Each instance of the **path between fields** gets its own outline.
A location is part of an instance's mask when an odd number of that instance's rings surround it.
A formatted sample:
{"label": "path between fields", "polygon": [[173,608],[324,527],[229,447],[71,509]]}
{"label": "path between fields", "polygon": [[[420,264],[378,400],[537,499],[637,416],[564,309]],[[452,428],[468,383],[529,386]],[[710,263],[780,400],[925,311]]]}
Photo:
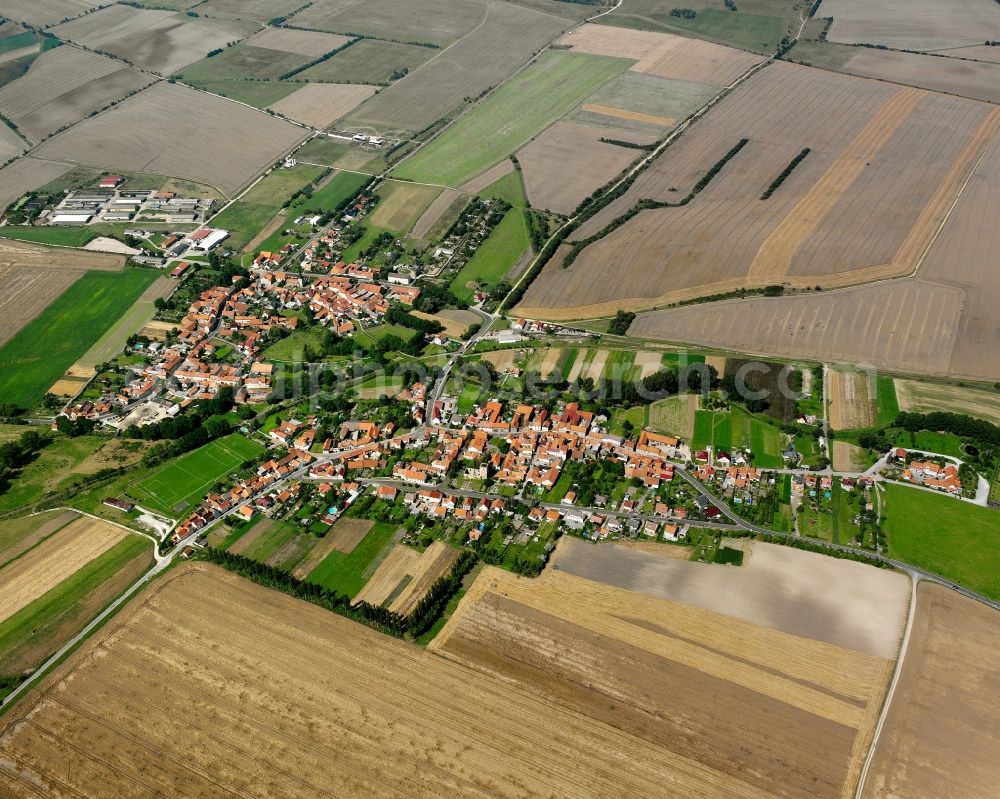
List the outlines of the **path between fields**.
{"label": "path between fields", "polygon": [[858,781],[857,788],[855,792],[855,799],[861,799],[868,773],[872,764],[879,739],[890,709],[891,703],[903,669],[905,657],[907,653],[917,605],[917,588],[921,578],[910,574],[911,582],[911,596],[907,622],[902,639],[892,679],[883,702],[882,708]]}

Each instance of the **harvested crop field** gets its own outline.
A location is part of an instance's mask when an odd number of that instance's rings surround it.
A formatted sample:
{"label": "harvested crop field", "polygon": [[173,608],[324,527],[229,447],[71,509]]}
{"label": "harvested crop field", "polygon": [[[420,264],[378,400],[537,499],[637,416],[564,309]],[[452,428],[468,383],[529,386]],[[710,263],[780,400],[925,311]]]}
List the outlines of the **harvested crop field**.
{"label": "harvested crop field", "polygon": [[751,556],[743,567],[723,567],[713,564],[658,558],[612,544],[593,545],[564,535],[552,559],[560,571],[648,595],[692,605],[792,635],[811,638],[885,659],[895,658],[905,620],[909,594],[908,579],[904,575],[862,564],[773,544],[754,542]]}
{"label": "harvested crop field", "polygon": [[101,4],[90,0],[4,0],[4,16],[9,18],[28,23],[34,27],[44,27],[59,22],[60,20],[77,16]]}
{"label": "harvested crop field", "polygon": [[858,48],[858,52],[840,70],[856,75],[884,80],[1000,104],[1000,64],[964,60],[911,53],[879,50],[868,48]]}
{"label": "harvested crop field", "polygon": [[441,541],[435,541],[422,553],[404,545],[397,544],[376,570],[363,589],[353,600],[353,604],[365,601],[371,604],[385,607],[393,612],[408,616],[435,582],[447,573],[459,555],[459,551]]}
{"label": "harvested crop field", "polygon": [[894,386],[900,410],[919,412],[944,411],[968,415],[1000,425],[1000,395],[996,391],[977,389],[952,383],[937,383],[900,379],[895,379]]}
{"label": "harvested crop field", "polygon": [[609,181],[635,160],[643,155],[643,151],[602,142],[601,137],[612,137],[642,144],[651,143],[651,136],[623,131],[612,131],[576,122],[558,121],[518,152],[517,156],[521,167],[527,196],[533,206],[568,215],[583,200],[595,190]]}
{"label": "harvested crop field", "polygon": [[710,315],[703,308],[687,307],[641,314],[631,329],[632,334],[768,355],[811,358],[909,373],[993,381],[1000,379],[1000,354],[994,344],[1000,337],[996,308],[1000,306],[1000,284],[995,267],[1000,241],[1000,228],[994,222],[1000,215],[1000,136],[977,163],[947,221],[923,259],[916,279],[901,279],[839,291],[771,299],[757,298],[714,304]]}
{"label": "harvested crop field", "polygon": [[63,175],[72,169],[72,164],[41,160],[29,157],[22,157],[0,169],[0,208],[5,209],[29,191],[36,189]]}
{"label": "harvested crop field", "polygon": [[[135,794],[140,789],[165,795],[209,796],[221,791],[255,797],[302,797],[319,795],[338,785],[338,795],[438,797],[538,797],[567,794],[586,799],[615,795],[655,795],[665,785],[678,786],[684,795],[747,798],[773,795],[729,775],[705,770],[698,761],[671,753],[656,742],[625,732],[613,723],[564,704],[547,702],[536,692],[469,668],[215,569],[194,566],[175,571],[140,597],[48,680],[31,699],[6,716],[0,739],[0,784],[10,797],[37,796],[34,786],[59,784],[63,792]],[[836,766],[816,765],[822,778],[839,765],[848,726],[818,718],[813,724],[824,748],[836,739],[835,753],[823,752]],[[859,695],[871,669],[847,655],[836,661],[852,676],[847,695]],[[822,689],[803,685],[794,692],[820,694],[823,705],[838,706]],[[795,708],[784,708],[780,720],[813,716]],[[803,670],[798,662],[783,667]]]}
{"label": "harvested crop field", "polygon": [[630,70],[671,79],[722,86],[727,86],[761,60],[759,56],[729,47],[670,34],[601,25],[586,24],[570,32],[558,42],[563,45],[570,45],[573,51],[633,59],[637,62]]}
{"label": "harvested crop field", "polygon": [[329,59],[318,63],[296,76],[297,79],[313,81],[341,83],[362,83],[375,84],[388,83],[399,78],[398,73],[404,70],[408,73],[438,54],[438,50],[412,45],[370,39],[358,41]]}
{"label": "harvested crop field", "polygon": [[0,521],[0,567],[3,567],[70,522],[78,518],[78,514],[72,511],[55,510],[24,517]]}
{"label": "harvested crop field", "polygon": [[[186,178],[210,185],[230,196],[251,181],[257,174],[303,139],[307,132],[287,122],[256,111],[243,105],[175,84],[160,82],[114,107],[47,140],[35,150],[38,156],[102,168],[113,168]],[[120,137],[120,130],[130,130],[130,137]],[[193,140],[200,142],[197,148],[187,146]]]}
{"label": "harvested crop field", "polygon": [[81,517],[67,525],[24,555],[6,566],[0,572],[0,621],[6,620],[122,540],[128,535],[126,529],[89,517]]}
{"label": "harvested crop field", "polygon": [[73,123],[152,83],[154,78],[104,56],[69,46],[61,46],[45,52],[38,57],[24,76],[0,88],[0,112],[15,123],[20,131],[36,142],[60,128]]}
{"label": "harvested crop field", "polygon": [[249,39],[245,42],[252,46],[293,53],[312,58],[318,58],[345,45],[350,39],[345,36],[315,31],[301,30],[273,27],[269,27]]}
{"label": "harvested crop field", "polygon": [[439,323],[444,326],[446,335],[458,339],[472,324],[481,324],[483,319],[474,312],[456,309],[442,310],[436,314],[429,314],[418,311],[409,312],[418,318]]}
{"label": "harvested crop field", "polygon": [[376,227],[388,230],[398,235],[407,234],[435,199],[443,190],[439,187],[395,181],[387,181],[379,192],[380,201],[371,214],[370,223]]}
{"label": "harvested crop field", "polygon": [[864,471],[868,464],[866,457],[866,451],[859,446],[842,441],[832,441],[832,461],[833,469],[839,471]]}
{"label": "harvested crop field", "polygon": [[[610,203],[573,234],[574,239],[603,236],[580,252],[569,268],[560,268],[566,249],[557,254],[529,290],[518,312],[527,316],[562,319],[611,315],[618,309],[640,310],[738,289],[776,284],[800,288],[833,288],[910,274],[919,267],[926,251],[966,187],[966,181],[1000,129],[1000,110],[984,103],[925,92],[779,62],[760,72],[710,111],[646,170],[623,196]],[[719,169],[700,193],[685,205],[643,210],[621,224],[610,224],[644,198],[675,204],[715,167]],[[608,262],[620,268],[615,281],[604,280]],[[793,160],[808,148],[807,156],[792,167]],[[761,194],[778,181],[767,201]],[[748,142],[734,154],[733,147],[744,138]]]}
{"label": "harvested crop field", "polygon": [[[494,2],[487,5],[485,19],[479,27],[454,45],[386,89],[363,105],[346,120],[345,124],[354,128],[372,128],[384,134],[403,131],[419,131],[457,109],[467,97],[476,97],[485,90],[498,85],[528,61],[533,55],[570,26],[569,21],[504,2]],[[371,4],[365,3],[366,14]]]}
{"label": "harvested crop field", "polygon": [[828,370],[829,420],[830,426],[835,430],[855,429],[874,426],[876,422],[876,411],[874,395],[874,376],[867,373],[836,370]]}
{"label": "harvested crop field", "polygon": [[990,0],[955,0],[944,6],[932,0],[880,0],[874,3],[863,0],[824,0],[820,15],[834,20],[827,37],[830,42],[880,44],[893,49],[927,51],[982,44],[986,32],[1000,30],[1000,7]]}
{"label": "harvested crop field", "polygon": [[217,20],[191,17],[169,11],[138,9],[131,6],[116,4],[55,27],[52,31],[59,37],[92,49],[110,53],[137,67],[167,76],[205,57],[210,51],[226,47],[229,42],[240,40],[253,31],[255,26],[229,20]]}
{"label": "harvested crop field", "polygon": [[351,111],[375,92],[376,87],[357,84],[342,84],[310,83],[270,106],[272,110],[294,120],[316,128],[325,128]]}
{"label": "harvested crop field", "polygon": [[[691,343],[760,355],[810,359],[915,373],[946,374],[950,371],[950,354],[955,346],[963,309],[963,291],[923,280],[899,280],[835,291],[775,298],[751,298],[712,304],[710,313],[698,305],[639,314],[629,333],[639,337]],[[995,363],[993,369],[1000,378],[1000,363]]]}
{"label": "harvested crop field", "polygon": [[1000,766],[994,755],[1000,745],[1000,715],[994,691],[1000,677],[995,653],[1000,645],[1000,618],[994,609],[966,598],[942,586],[924,582],[918,586],[915,616],[901,676],[892,698],[862,795],[863,799],[889,799],[894,796],[915,799],[949,796],[985,799],[995,795],[1000,778]]}
{"label": "harvested crop field", "polygon": [[[682,795],[711,797],[840,796],[858,725],[864,724],[881,689],[883,663],[851,653],[796,640],[768,641],[785,660],[758,649],[759,665],[727,662],[728,674],[698,677],[705,665],[683,666],[685,645],[632,621],[616,625],[636,642],[630,649],[649,662],[652,649],[671,653],[657,691],[676,687],[720,703],[714,734],[657,739],[665,725],[646,723],[638,734],[627,733],[641,711],[601,695],[588,700],[574,683],[556,698],[511,682],[399,641],[215,569],[195,565],[175,571],[149,589],[4,720],[0,741],[0,783],[10,797],[37,796],[34,786],[59,784],[63,791],[133,794],[139,789],[169,795],[316,796],[334,786],[351,796],[494,797],[498,799],[568,795],[586,799],[616,795],[657,795],[668,784]],[[743,745],[767,761],[764,768],[735,776],[725,771],[744,762]],[[735,644],[733,636],[750,630],[728,628],[708,635],[711,644]],[[668,630],[681,624],[667,604],[654,618]],[[700,617],[686,634],[700,638],[717,628]],[[810,682],[780,682],[767,663]],[[808,761],[772,757],[778,745]],[[708,668],[722,664],[724,656],[705,651]],[[768,694],[761,698],[740,683],[758,685]],[[645,674],[629,698],[651,685]],[[786,780],[789,788],[771,791],[772,783]]]}
{"label": "harvested crop field", "polygon": [[644,378],[658,371],[662,368],[663,353],[655,351],[640,351],[635,354],[634,365],[639,368],[639,377]]}
{"label": "harvested crop field", "polygon": [[0,239],[0,280],[5,287],[0,302],[0,345],[4,344],[88,270],[117,271],[124,267],[124,259],[120,256],[66,249],[56,249],[9,239]]}
{"label": "harvested crop field", "polygon": [[466,195],[454,189],[444,189],[429,205],[414,225],[411,232],[413,237],[420,239],[426,239],[439,225],[445,230],[452,220],[456,219],[469,200]]}
{"label": "harvested crop field", "polygon": [[[662,751],[658,758],[673,774],[647,796],[841,797],[849,795],[869,741],[893,661],[776,631],[698,608],[646,596],[553,570],[531,581],[489,567],[481,573],[430,649],[462,664],[553,695],[559,704],[591,717],[598,726],[629,730]],[[633,550],[636,555],[678,565],[686,564]],[[725,574],[734,568],[714,567]],[[642,795],[623,789],[623,795]]]}
{"label": "harvested crop field", "polygon": [[262,24],[266,23],[280,15],[287,15],[303,6],[300,0],[207,0],[207,2],[199,2],[198,12],[206,16],[249,20]]}

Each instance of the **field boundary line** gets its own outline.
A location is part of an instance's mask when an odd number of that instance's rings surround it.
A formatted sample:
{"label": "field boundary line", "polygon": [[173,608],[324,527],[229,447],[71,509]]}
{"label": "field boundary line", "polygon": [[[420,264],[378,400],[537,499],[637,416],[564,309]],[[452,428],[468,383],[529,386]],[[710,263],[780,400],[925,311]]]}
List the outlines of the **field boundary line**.
{"label": "field boundary line", "polygon": [[882,705],[882,709],[859,777],[857,787],[854,793],[854,799],[861,799],[866,780],[871,766],[880,736],[889,712],[896,688],[899,682],[908,648],[917,607],[917,588],[921,578],[917,575],[909,574],[911,582],[911,596],[907,624],[905,628],[896,662],[894,673]]}

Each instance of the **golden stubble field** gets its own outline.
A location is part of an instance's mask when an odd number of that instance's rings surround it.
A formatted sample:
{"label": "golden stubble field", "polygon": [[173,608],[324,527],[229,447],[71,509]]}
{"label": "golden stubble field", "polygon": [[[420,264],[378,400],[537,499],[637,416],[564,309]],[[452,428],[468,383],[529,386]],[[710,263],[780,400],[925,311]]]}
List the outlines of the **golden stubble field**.
{"label": "golden stubble field", "polygon": [[[599,612],[600,625],[634,643],[615,642],[632,660],[621,667],[640,682],[608,686],[625,690],[619,701],[574,679],[561,685],[550,677],[529,690],[518,679],[491,674],[478,663],[459,662],[451,647],[470,636],[459,615],[439,656],[200,563],[176,569],[150,588],[4,719],[0,737],[0,791],[11,798],[62,795],[308,797],[535,797],[682,796],[700,799],[843,795],[842,784],[858,747],[856,726],[867,726],[890,663],[808,641],[780,639],[723,621],[705,631],[703,620],[667,604],[638,624],[630,607],[616,621]],[[627,702],[638,699],[655,708],[663,696],[677,696],[682,712],[692,708],[680,693],[732,705],[712,717],[711,736],[701,726],[662,742],[660,732],[672,725]],[[488,594],[517,609],[534,587],[558,602],[571,577],[538,583],[506,576],[518,600]],[[605,636],[570,626],[558,633],[575,647],[547,661],[556,673],[567,670],[586,638]],[[777,743],[784,750],[750,769],[729,768]],[[575,617],[586,617],[591,606],[571,591]],[[745,640],[740,659],[712,651]],[[770,668],[776,653],[784,656],[779,675]],[[526,633],[550,634],[533,619]],[[505,576],[486,570],[486,586]],[[667,632],[683,628],[688,641]],[[706,767],[705,758],[725,768]]]}
{"label": "golden stubble field", "polygon": [[80,517],[60,529],[50,537],[0,570],[0,621],[6,620],[118,543],[129,534],[124,528],[89,517]]}
{"label": "golden stubble field", "polygon": [[993,609],[963,597],[943,587],[925,582],[918,586],[916,612],[903,667],[864,787],[863,799],[934,799],[945,796],[979,799],[995,798],[1000,780],[1000,762],[995,755],[1000,747],[1000,708],[996,701],[1000,675],[996,654],[1000,645],[1000,615]]}
{"label": "golden stubble field", "polygon": [[364,588],[353,600],[354,605],[364,601],[374,605],[383,606],[400,615],[408,616],[435,582],[447,573],[458,556],[460,551],[440,541],[435,541],[422,553],[404,545],[397,544],[367,582]]}
{"label": "golden stubble field", "polygon": [[[543,691],[556,704],[574,709],[597,724],[628,731],[661,751],[657,759],[672,774],[652,796],[850,797],[874,727],[893,661],[764,627],[688,605],[656,598],[553,570],[532,581],[487,566],[430,648],[446,657],[516,685]],[[632,554],[656,560],[661,558],[635,549]],[[685,563],[662,557],[665,563]]]}

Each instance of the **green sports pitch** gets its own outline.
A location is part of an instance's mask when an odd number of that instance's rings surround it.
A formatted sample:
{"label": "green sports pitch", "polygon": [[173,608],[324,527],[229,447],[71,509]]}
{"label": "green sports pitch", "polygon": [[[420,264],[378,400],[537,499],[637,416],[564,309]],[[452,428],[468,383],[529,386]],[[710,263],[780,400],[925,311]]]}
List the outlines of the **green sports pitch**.
{"label": "green sports pitch", "polygon": [[217,481],[231,473],[245,461],[256,457],[264,451],[264,447],[237,434],[231,434],[183,455],[167,463],[149,475],[131,489],[130,493],[143,507],[169,514],[182,513],[201,500]]}

